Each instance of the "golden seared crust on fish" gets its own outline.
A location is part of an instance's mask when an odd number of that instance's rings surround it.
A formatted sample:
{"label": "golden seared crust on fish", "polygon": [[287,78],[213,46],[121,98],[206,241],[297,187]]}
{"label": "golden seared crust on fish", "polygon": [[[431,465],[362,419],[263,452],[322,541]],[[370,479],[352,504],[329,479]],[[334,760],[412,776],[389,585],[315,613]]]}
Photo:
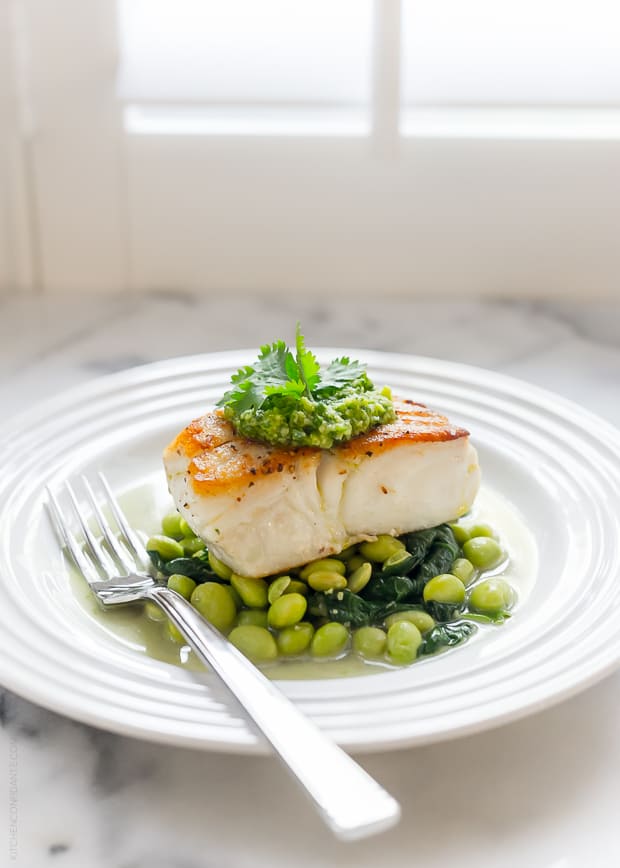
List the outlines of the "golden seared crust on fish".
{"label": "golden seared crust on fish", "polygon": [[[220,410],[213,410],[191,423],[167,448],[164,454],[165,461],[173,452],[190,460],[187,470],[195,491],[203,495],[217,494],[234,486],[247,486],[262,477],[277,473],[294,474],[300,461],[314,463],[324,450],[313,447],[300,447],[289,449],[251,441],[235,434],[232,424],[225,420]],[[429,409],[424,405],[405,399],[395,399],[394,404],[397,415],[396,421],[378,427],[345,443],[333,447],[330,451],[352,459],[363,456],[372,457],[376,450],[387,451],[405,442],[414,443],[442,442],[468,436],[468,431],[451,425],[446,417]]]}
{"label": "golden seared crust on fish", "polygon": [[315,462],[319,460],[321,449],[306,447],[288,450],[279,447],[248,440],[235,434],[232,424],[223,418],[221,411],[215,410],[194,421],[176,438],[164,452],[164,461],[169,460],[173,452],[190,460],[187,469],[194,490],[201,495],[216,495],[235,487],[251,487],[261,478],[277,473],[293,474],[300,463],[306,461]]}
{"label": "golden seared crust on fish", "polygon": [[218,409],[210,411],[183,430],[163,453],[171,493],[182,515],[220,559],[245,576],[269,575],[343,549],[348,544],[382,533],[398,534],[451,520],[469,509],[480,483],[477,457],[466,430],[452,425],[446,417],[408,399],[395,399],[396,420],[326,451],[315,447],[284,448],[251,441],[237,435]]}
{"label": "golden seared crust on fish", "polygon": [[427,443],[434,442],[443,442],[469,436],[469,432],[464,429],[451,425],[447,417],[433,411],[424,405],[407,399],[394,398],[393,402],[397,417],[394,422],[385,424],[336,447],[344,454],[353,455],[367,454],[368,449],[389,449],[407,442]]}

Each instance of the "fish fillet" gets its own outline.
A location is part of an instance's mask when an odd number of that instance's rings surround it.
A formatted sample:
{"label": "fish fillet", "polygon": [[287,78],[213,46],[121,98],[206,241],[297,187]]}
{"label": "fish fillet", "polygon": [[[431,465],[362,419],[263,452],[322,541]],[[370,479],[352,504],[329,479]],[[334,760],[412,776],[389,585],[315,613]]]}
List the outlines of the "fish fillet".
{"label": "fish fillet", "polygon": [[312,447],[286,448],[263,444],[237,436],[219,410],[210,411],[184,429],[164,451],[164,462],[170,491],[182,516],[217,556],[239,574],[251,577],[270,575],[340,551],[351,544],[383,534],[399,534],[436,525],[464,514],[470,508],[479,487],[480,473],[476,452],[465,430],[450,424],[447,418],[411,400],[395,399],[396,420],[327,450]]}

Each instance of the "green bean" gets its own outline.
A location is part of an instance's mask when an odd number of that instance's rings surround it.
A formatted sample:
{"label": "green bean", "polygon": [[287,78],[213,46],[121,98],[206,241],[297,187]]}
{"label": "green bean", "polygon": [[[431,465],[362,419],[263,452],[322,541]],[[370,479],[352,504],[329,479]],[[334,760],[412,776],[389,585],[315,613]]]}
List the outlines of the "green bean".
{"label": "green bean", "polygon": [[430,614],[420,609],[413,609],[394,613],[388,616],[385,620],[386,627],[389,628],[394,624],[404,620],[414,624],[418,629],[422,633],[426,632],[434,627],[436,622]]}
{"label": "green bean", "polygon": [[341,590],[347,587],[347,580],[344,575],[337,572],[324,570],[311,573],[307,579],[308,583],[313,590],[318,591]]}
{"label": "green bean", "polygon": [[388,629],[386,645],[388,658],[395,664],[404,665],[411,663],[416,659],[419,646],[422,644],[422,637],[419,629],[412,623],[408,621],[400,621],[395,623]]}
{"label": "green bean", "polygon": [[314,628],[311,623],[304,621],[299,622],[299,623],[286,627],[279,631],[276,640],[279,652],[284,656],[295,656],[303,654],[308,648],[311,642],[314,632]]}
{"label": "green bean", "polygon": [[247,625],[258,626],[266,628],[268,627],[268,619],[266,610],[256,609],[243,609],[238,612],[235,623],[235,626],[243,626]]}
{"label": "green bean", "polygon": [[498,542],[492,538],[484,537],[475,537],[468,540],[463,547],[463,554],[474,566],[482,570],[489,569],[497,565],[504,557],[502,550]]}
{"label": "green bean", "polygon": [[465,558],[458,558],[453,563],[451,567],[450,572],[458,578],[467,586],[471,581],[475,573],[475,569],[472,563]]}
{"label": "green bean", "polygon": [[192,556],[205,548],[205,542],[196,536],[185,537],[180,540],[185,556]]}
{"label": "green bean", "polygon": [[251,608],[265,608],[268,603],[268,588],[267,584],[263,579],[257,578],[251,578],[232,573],[230,579],[231,585],[239,594],[244,604]]}
{"label": "green bean", "polygon": [[351,573],[348,579],[347,586],[353,593],[359,593],[368,583],[372,575],[372,565],[368,562],[363,562],[355,571]]}
{"label": "green bean", "polygon": [[441,574],[430,579],[424,587],[423,594],[424,601],[428,602],[458,604],[462,603],[465,598],[465,587],[462,581],[452,574]]}
{"label": "green bean", "polygon": [[146,544],[146,550],[156,552],[165,562],[184,556],[183,547],[179,542],[169,537],[162,535],[154,535],[149,538]]}
{"label": "green bean", "polygon": [[197,586],[190,598],[192,604],[211,624],[223,633],[227,633],[234,622],[237,614],[234,601],[226,586],[213,582],[206,582]]}
{"label": "green bean", "polygon": [[282,595],[273,602],[268,611],[268,622],[270,627],[278,629],[293,625],[301,620],[305,614],[307,607],[307,601],[302,595],[293,593]]}
{"label": "green bean", "polygon": [[354,631],[352,643],[355,652],[368,659],[377,659],[383,656],[386,648],[387,638],[386,633],[378,627],[368,626],[364,626]]}
{"label": "green bean", "polygon": [[213,552],[209,548],[208,553],[208,561],[211,568],[218,577],[225,581],[230,581],[232,573],[232,569],[215,556]]}
{"label": "green bean", "polygon": [[168,577],[167,584],[168,588],[175,591],[188,600],[190,599],[193,592],[196,587],[196,582],[192,579],[186,576],[179,574],[174,574]]}
{"label": "green bean", "polygon": [[266,662],[276,660],[278,653],[276,642],[272,634],[263,627],[251,625],[242,625],[233,628],[228,637],[230,642],[252,661],[257,662]]}
{"label": "green bean", "polygon": [[366,559],[375,562],[383,563],[391,556],[406,549],[404,545],[400,540],[390,535],[380,534],[376,540],[362,543],[359,547],[360,554]]}
{"label": "green bean", "polygon": [[268,602],[271,604],[286,591],[287,587],[291,584],[291,580],[290,576],[281,576],[272,581],[269,585],[268,590]]}
{"label": "green bean", "polygon": [[181,540],[184,535],[181,529],[181,515],[176,511],[175,513],[170,513],[163,517],[161,524],[163,535],[176,540]]}
{"label": "green bean", "polygon": [[490,578],[474,586],[469,596],[469,607],[472,611],[488,615],[496,615],[510,609],[514,602],[515,593],[508,582],[500,578]]}
{"label": "green bean", "polygon": [[349,638],[349,631],[344,625],[333,621],[324,624],[317,629],[313,636],[310,649],[313,656],[318,657],[331,657],[336,656],[344,650]]}
{"label": "green bean", "polygon": [[316,572],[325,572],[323,571],[335,572],[341,575],[345,575],[346,569],[345,564],[341,561],[335,558],[325,558],[314,561],[308,564],[300,570],[299,575],[302,580],[308,582],[310,576]]}

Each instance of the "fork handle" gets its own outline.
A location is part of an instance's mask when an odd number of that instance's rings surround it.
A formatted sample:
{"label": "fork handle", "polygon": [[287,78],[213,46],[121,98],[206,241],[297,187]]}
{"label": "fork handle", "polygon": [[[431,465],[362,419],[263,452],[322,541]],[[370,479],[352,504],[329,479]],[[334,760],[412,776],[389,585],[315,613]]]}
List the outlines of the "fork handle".
{"label": "fork handle", "polygon": [[145,593],[146,597],[157,604],[179,629],[200,659],[212,668],[229,689],[290,771],[306,791],[329,827],[341,840],[355,840],[384,830],[395,824],[400,816],[400,805],[377,782],[340,748],[330,740],[270,681],[217,630],[201,616],[193,606],[179,594],[163,586],[154,586]]}

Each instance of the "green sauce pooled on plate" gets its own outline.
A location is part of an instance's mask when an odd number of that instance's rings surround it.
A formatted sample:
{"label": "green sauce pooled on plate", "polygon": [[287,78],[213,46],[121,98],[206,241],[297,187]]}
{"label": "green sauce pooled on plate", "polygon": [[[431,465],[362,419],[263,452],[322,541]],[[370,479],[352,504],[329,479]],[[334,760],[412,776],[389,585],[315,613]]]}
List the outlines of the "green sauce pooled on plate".
{"label": "green sauce pooled on plate", "polygon": [[241,368],[232,378],[232,387],[219,402],[225,417],[232,423],[236,433],[247,438],[281,446],[312,446],[326,449],[364,433],[379,425],[394,421],[396,417],[389,388],[377,389],[369,378],[364,365],[346,357],[334,360],[322,370],[313,353],[306,349],[298,324],[295,355],[282,340],[263,346],[254,365]]}

